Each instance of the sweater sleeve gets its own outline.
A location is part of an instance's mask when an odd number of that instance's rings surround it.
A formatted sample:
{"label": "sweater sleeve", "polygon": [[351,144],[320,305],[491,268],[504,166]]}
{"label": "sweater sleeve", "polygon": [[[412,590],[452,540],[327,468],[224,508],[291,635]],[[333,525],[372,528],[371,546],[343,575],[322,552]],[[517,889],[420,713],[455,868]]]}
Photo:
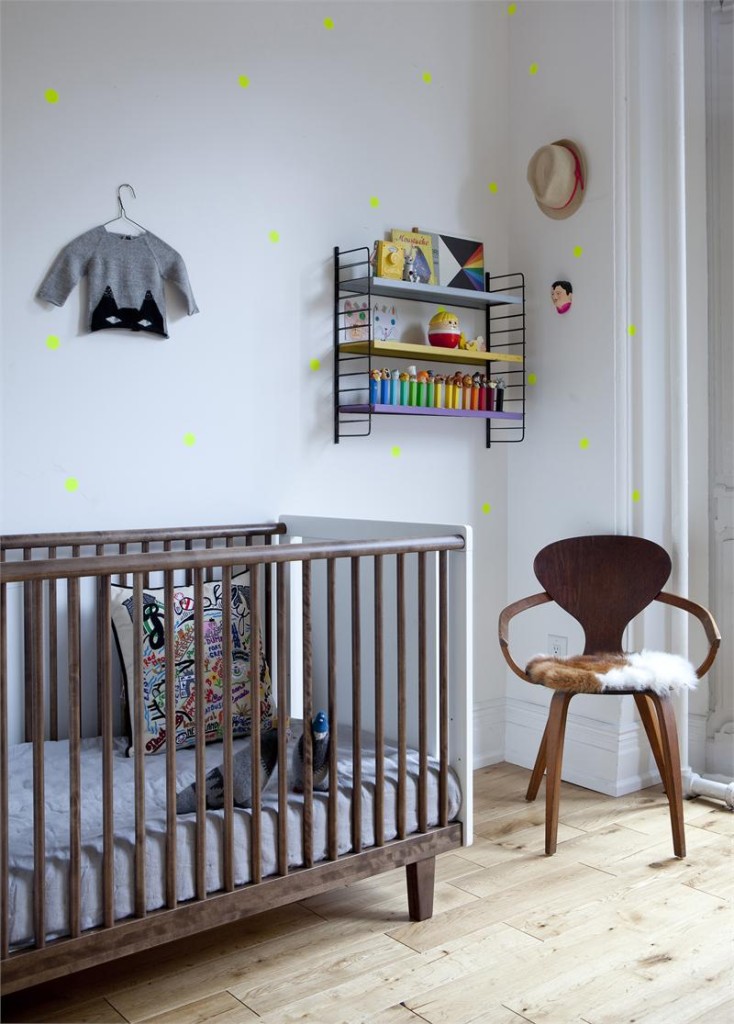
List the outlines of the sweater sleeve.
{"label": "sweater sleeve", "polygon": [[74,287],[85,273],[89,262],[99,241],[98,229],[92,229],[68,243],[58,254],[36,293],[38,298],[52,303],[61,307]]}
{"label": "sweater sleeve", "polygon": [[186,267],[180,254],[158,237],[149,232],[145,236],[154,255],[162,277],[176,285],[184,296],[187,302],[188,316],[199,312],[191,287]]}

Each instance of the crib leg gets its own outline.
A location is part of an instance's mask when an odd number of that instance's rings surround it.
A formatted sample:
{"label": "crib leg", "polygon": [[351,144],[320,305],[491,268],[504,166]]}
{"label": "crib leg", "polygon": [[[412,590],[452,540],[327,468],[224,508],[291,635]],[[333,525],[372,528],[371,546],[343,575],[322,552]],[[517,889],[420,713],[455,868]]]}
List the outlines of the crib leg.
{"label": "crib leg", "polygon": [[421,921],[431,918],[433,913],[434,882],[435,876],[435,856],[406,865],[409,916],[412,921]]}

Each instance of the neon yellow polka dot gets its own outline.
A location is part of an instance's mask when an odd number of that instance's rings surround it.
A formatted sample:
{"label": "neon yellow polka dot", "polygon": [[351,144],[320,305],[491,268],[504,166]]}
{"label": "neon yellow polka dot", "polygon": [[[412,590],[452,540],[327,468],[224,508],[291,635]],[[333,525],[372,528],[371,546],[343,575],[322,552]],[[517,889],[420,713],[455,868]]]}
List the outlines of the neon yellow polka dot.
{"label": "neon yellow polka dot", "polygon": [[371,196],[369,201],[371,207],[375,208],[379,207],[379,198],[375,196]]}
{"label": "neon yellow polka dot", "polygon": [[391,449],[391,455],[394,457],[400,457],[401,453],[401,450],[399,446],[393,446]]}
{"label": "neon yellow polka dot", "polygon": [[529,74],[532,76],[536,75],[538,71],[539,67],[537,63],[533,62],[531,64],[529,68]]}
{"label": "neon yellow polka dot", "polygon": [[580,439],[579,444],[579,449],[585,450],[589,448],[589,439],[585,437]]}
{"label": "neon yellow polka dot", "polygon": [[326,17],[323,21],[324,28],[331,31],[334,27],[334,22],[332,18]]}
{"label": "neon yellow polka dot", "polygon": [[429,84],[432,82],[432,75],[429,71],[424,71],[422,75],[422,79],[424,83]]}
{"label": "neon yellow polka dot", "polygon": [[573,247],[573,255],[578,258],[582,256],[583,252],[583,247],[579,245]]}
{"label": "neon yellow polka dot", "polygon": [[509,16],[513,16],[516,12],[518,6],[514,3],[510,3],[507,8],[507,12]]}
{"label": "neon yellow polka dot", "polygon": [[60,340],[57,336],[53,335],[49,335],[46,339],[46,345],[48,349],[53,350],[58,349],[60,345]]}
{"label": "neon yellow polka dot", "polygon": [[496,194],[498,191],[498,186],[496,182],[493,181],[488,184],[488,188],[491,193]]}
{"label": "neon yellow polka dot", "polygon": [[630,337],[634,337],[637,333],[637,329],[635,325],[631,323],[628,327],[628,333]]}
{"label": "neon yellow polka dot", "polygon": [[313,371],[318,371],[321,365],[319,358],[312,358],[309,363],[310,369]]}
{"label": "neon yellow polka dot", "polygon": [[244,75],[240,75],[238,79],[239,85],[243,88],[248,88],[250,84],[250,80],[248,76]]}
{"label": "neon yellow polka dot", "polygon": [[484,502],[481,507],[481,510],[483,514],[489,514],[491,511],[491,504]]}
{"label": "neon yellow polka dot", "polygon": [[47,89],[44,94],[45,98],[48,103],[53,104],[57,103],[59,99],[59,93],[54,89]]}
{"label": "neon yellow polka dot", "polygon": [[275,230],[271,230],[268,236],[271,242],[275,243],[279,242],[280,238],[279,232]]}
{"label": "neon yellow polka dot", "polygon": [[632,490],[632,501],[637,504],[641,499],[641,492],[637,489]]}
{"label": "neon yellow polka dot", "polygon": [[527,374],[527,383],[533,387],[537,382],[537,375],[532,372]]}
{"label": "neon yellow polka dot", "polygon": [[76,492],[79,486],[78,478],[70,477],[65,480],[64,485],[65,489],[70,493]]}
{"label": "neon yellow polka dot", "polygon": [[195,445],[196,441],[195,434],[188,432],[183,435],[183,442],[185,446],[191,447]]}

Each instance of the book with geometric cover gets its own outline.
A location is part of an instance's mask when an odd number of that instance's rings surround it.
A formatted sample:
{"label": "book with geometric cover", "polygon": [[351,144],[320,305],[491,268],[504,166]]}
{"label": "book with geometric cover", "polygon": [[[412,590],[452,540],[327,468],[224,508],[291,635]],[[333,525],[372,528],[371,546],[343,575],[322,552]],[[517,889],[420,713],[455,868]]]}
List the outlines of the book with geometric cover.
{"label": "book with geometric cover", "polygon": [[438,266],[438,282],[440,286],[454,287],[468,290],[485,291],[484,247],[482,242],[448,235],[433,233],[432,238]]}

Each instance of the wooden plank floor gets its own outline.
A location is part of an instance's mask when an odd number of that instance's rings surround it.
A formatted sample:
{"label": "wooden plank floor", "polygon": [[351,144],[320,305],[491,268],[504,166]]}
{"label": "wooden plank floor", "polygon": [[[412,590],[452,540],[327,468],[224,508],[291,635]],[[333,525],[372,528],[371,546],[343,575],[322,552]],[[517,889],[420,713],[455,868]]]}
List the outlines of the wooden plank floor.
{"label": "wooden plank floor", "polygon": [[688,855],[682,862],[673,857],[667,804],[659,786],[617,800],[563,784],[558,853],[545,858],[543,790],[535,805],[523,801],[529,772],[506,764],[476,772],[476,835],[474,845],[438,859],[434,918],[414,925],[408,921],[404,870],[395,871],[243,922],[9,997],[2,1005],[4,1022],[147,1022],[151,1024],[222,1024],[312,1022],[316,1024],[523,1024],[728,1024],[734,1020],[734,919],[732,914],[734,815],[718,802],[685,802]]}

